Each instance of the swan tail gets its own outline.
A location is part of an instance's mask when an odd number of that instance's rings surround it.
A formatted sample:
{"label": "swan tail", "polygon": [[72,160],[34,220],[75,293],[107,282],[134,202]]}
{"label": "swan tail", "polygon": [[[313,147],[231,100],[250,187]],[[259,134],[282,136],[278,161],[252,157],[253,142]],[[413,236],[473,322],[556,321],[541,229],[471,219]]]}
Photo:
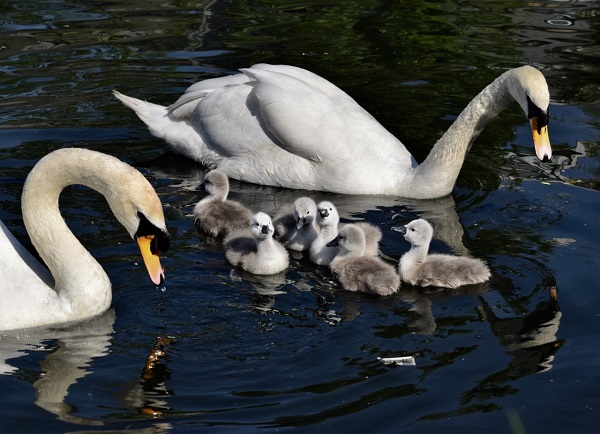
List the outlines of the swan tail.
{"label": "swan tail", "polygon": [[123,103],[127,107],[133,110],[136,114],[149,128],[153,135],[158,136],[153,130],[157,130],[157,123],[160,124],[165,122],[161,119],[167,116],[167,111],[166,107],[140,100],[123,94],[113,89],[113,95]]}
{"label": "swan tail", "polygon": [[[201,136],[188,120],[171,115],[168,107],[162,106],[137,99],[123,94],[113,89],[113,95],[118,99],[127,107],[133,110],[136,114],[147,126],[152,135],[161,139],[165,140],[173,151],[206,165],[214,168],[220,159],[218,155],[208,149]],[[190,104],[187,104],[186,110],[190,110]]]}

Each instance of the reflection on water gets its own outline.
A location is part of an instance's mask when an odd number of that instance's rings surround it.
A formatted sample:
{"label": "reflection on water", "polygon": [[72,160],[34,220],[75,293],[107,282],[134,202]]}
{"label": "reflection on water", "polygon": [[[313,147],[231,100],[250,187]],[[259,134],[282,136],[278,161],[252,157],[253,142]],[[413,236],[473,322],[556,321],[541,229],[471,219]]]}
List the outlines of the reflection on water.
{"label": "reflection on water", "polygon": [[542,372],[552,368],[551,363],[557,350],[562,346],[563,341],[556,337],[558,331],[562,314],[559,307],[555,287],[550,287],[548,301],[540,302],[537,307],[526,315],[520,315],[512,317],[498,316],[483,298],[480,311],[484,319],[490,323],[491,329],[513,359],[508,370],[510,375],[519,376]]}
{"label": "reflection on water", "polygon": [[11,364],[11,359],[17,358],[30,351],[39,351],[50,352],[40,363],[41,372],[39,378],[31,384],[35,390],[35,404],[55,415],[61,420],[84,425],[103,425],[98,421],[76,416],[76,406],[68,403],[69,388],[80,379],[91,373],[90,366],[95,358],[103,357],[108,354],[115,318],[115,310],[111,309],[96,319],[61,329],[23,331],[18,336],[6,335],[0,337],[0,360],[3,374],[19,375],[19,369]]}
{"label": "reflection on water", "polygon": [[[27,247],[28,240],[20,216],[20,193],[27,171],[47,152],[65,146],[83,146],[112,154],[138,167],[152,181],[164,205],[174,247],[166,259],[167,291],[157,294],[148,287],[128,241],[100,198],[83,189],[71,189],[61,200],[62,215],[110,275],[114,287],[113,310],[98,318],[72,327],[0,336],[0,390],[11,396],[0,413],[7,431],[32,432],[136,431],[153,432],[216,430],[235,432],[292,426],[308,431],[380,432],[417,431],[509,431],[504,409],[517,408],[528,433],[552,424],[558,432],[572,430],[572,419],[555,415],[574,414],[584,432],[596,429],[596,413],[581,410],[592,403],[589,390],[598,385],[595,358],[580,358],[597,339],[595,323],[597,297],[592,289],[600,255],[597,212],[599,120],[598,48],[599,8],[596,2],[386,2],[293,2],[274,0],[250,2],[143,0],[100,2],[0,1],[0,128],[0,218]],[[379,298],[342,292],[327,269],[298,256],[286,272],[265,280],[232,269],[224,258],[221,243],[196,234],[190,212],[202,194],[194,189],[204,176],[203,167],[165,151],[165,143],[151,137],[138,119],[110,96],[113,88],[163,104],[171,103],[188,85],[200,79],[229,73],[257,62],[295,64],[317,72],[344,89],[405,143],[419,161],[472,97],[506,68],[529,62],[544,70],[552,92],[550,132],[555,151],[554,162],[541,164],[531,159],[530,132],[517,108],[502,115],[483,132],[470,151],[453,196],[431,202],[389,197],[311,193],[315,199],[335,202],[343,221],[368,220],[383,228],[383,257],[394,264],[409,246],[388,228],[422,216],[434,223],[435,235],[431,250],[484,257],[494,274],[488,285],[441,292],[408,288],[393,297]],[[232,182],[231,197],[257,210],[271,213],[303,192]],[[416,366],[384,366],[377,357],[415,356]],[[567,397],[558,407],[553,397],[558,388]],[[550,296],[552,287],[560,287],[560,304]]]}
{"label": "reflection on water", "polygon": [[168,359],[167,352],[168,346],[175,342],[173,339],[168,337],[159,337],[153,347],[151,348],[144,367],[142,368],[140,378],[132,381],[125,385],[124,390],[119,394],[118,399],[124,407],[133,413],[137,412],[155,417],[158,417],[166,413],[170,410],[167,399],[174,392],[167,389],[166,384],[170,377],[170,371],[164,362]]}

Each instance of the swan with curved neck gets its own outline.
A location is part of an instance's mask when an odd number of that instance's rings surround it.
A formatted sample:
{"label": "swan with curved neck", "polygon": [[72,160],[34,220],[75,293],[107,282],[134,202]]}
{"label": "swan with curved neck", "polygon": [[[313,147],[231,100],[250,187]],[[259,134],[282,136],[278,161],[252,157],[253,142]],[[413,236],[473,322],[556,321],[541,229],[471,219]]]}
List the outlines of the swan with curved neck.
{"label": "swan with curved neck", "polygon": [[22,195],[22,208],[24,224],[33,244],[50,273],[16,240],[4,225],[0,223],[0,330],[11,330],[84,320],[101,314],[110,307],[112,295],[109,278],[100,265],[80,243],[65,223],[58,208],[59,194],[69,185],[80,184],[96,190],[105,196],[115,216],[137,242],[150,277],[155,285],[162,285],[164,274],[157,254],[169,248],[169,237],[165,224],[161,203],[153,188],[139,171],[115,158],[98,152],[83,149],[71,148],[55,151],[42,158],[27,176]]}
{"label": "swan with curved neck", "polygon": [[401,142],[390,133],[348,95],[330,82],[304,69],[283,65],[257,64],[234,75],[205,80],[192,85],[173,105],[166,107],[139,100],[114,91],[114,95],[137,114],[147,125],[152,134],[165,140],[174,151],[221,171],[232,178],[263,185],[354,194],[386,194],[421,199],[437,198],[448,195],[452,190],[470,146],[486,124],[508,106],[515,99],[530,119],[537,156],[542,160],[550,159],[552,155],[547,128],[548,120],[549,92],[544,76],[536,68],[525,66],[506,71],[474,98],[434,146],[425,160],[419,165]]}

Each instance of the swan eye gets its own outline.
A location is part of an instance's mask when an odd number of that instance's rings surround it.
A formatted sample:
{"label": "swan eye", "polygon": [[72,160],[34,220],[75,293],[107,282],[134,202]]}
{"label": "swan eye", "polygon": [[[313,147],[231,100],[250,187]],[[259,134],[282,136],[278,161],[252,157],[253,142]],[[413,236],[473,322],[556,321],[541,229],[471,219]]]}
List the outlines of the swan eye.
{"label": "swan eye", "polygon": [[414,228],[410,228],[410,229],[413,233],[415,230]]}

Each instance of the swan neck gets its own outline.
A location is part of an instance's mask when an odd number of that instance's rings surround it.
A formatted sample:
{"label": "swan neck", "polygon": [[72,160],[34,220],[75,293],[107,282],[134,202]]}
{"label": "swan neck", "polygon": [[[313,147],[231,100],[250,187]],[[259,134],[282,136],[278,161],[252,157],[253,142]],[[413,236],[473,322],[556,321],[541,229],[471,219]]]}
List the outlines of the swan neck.
{"label": "swan neck", "polygon": [[[68,185],[83,184],[107,195],[110,188],[106,179],[106,174],[100,173],[102,166],[95,166],[87,153],[83,158],[72,148],[46,155],[31,171],[25,183],[22,195],[22,208],[24,224],[34,246],[54,277],[56,291],[59,297],[67,299],[73,312],[83,310],[75,304],[80,302],[94,304],[93,310],[106,309],[110,303],[110,282],[104,270],[76,238],[66,224],[59,210],[59,195]],[[94,294],[95,300],[87,300],[86,294]]]}
{"label": "swan neck", "polygon": [[416,168],[413,182],[422,188],[423,182],[427,184],[432,191],[432,197],[441,197],[450,194],[457,179],[463,163],[471,145],[486,125],[503,110],[507,107],[512,99],[508,86],[509,75],[510,71],[500,76],[480,92],[465,108],[449,128],[436,143],[423,163]]}

